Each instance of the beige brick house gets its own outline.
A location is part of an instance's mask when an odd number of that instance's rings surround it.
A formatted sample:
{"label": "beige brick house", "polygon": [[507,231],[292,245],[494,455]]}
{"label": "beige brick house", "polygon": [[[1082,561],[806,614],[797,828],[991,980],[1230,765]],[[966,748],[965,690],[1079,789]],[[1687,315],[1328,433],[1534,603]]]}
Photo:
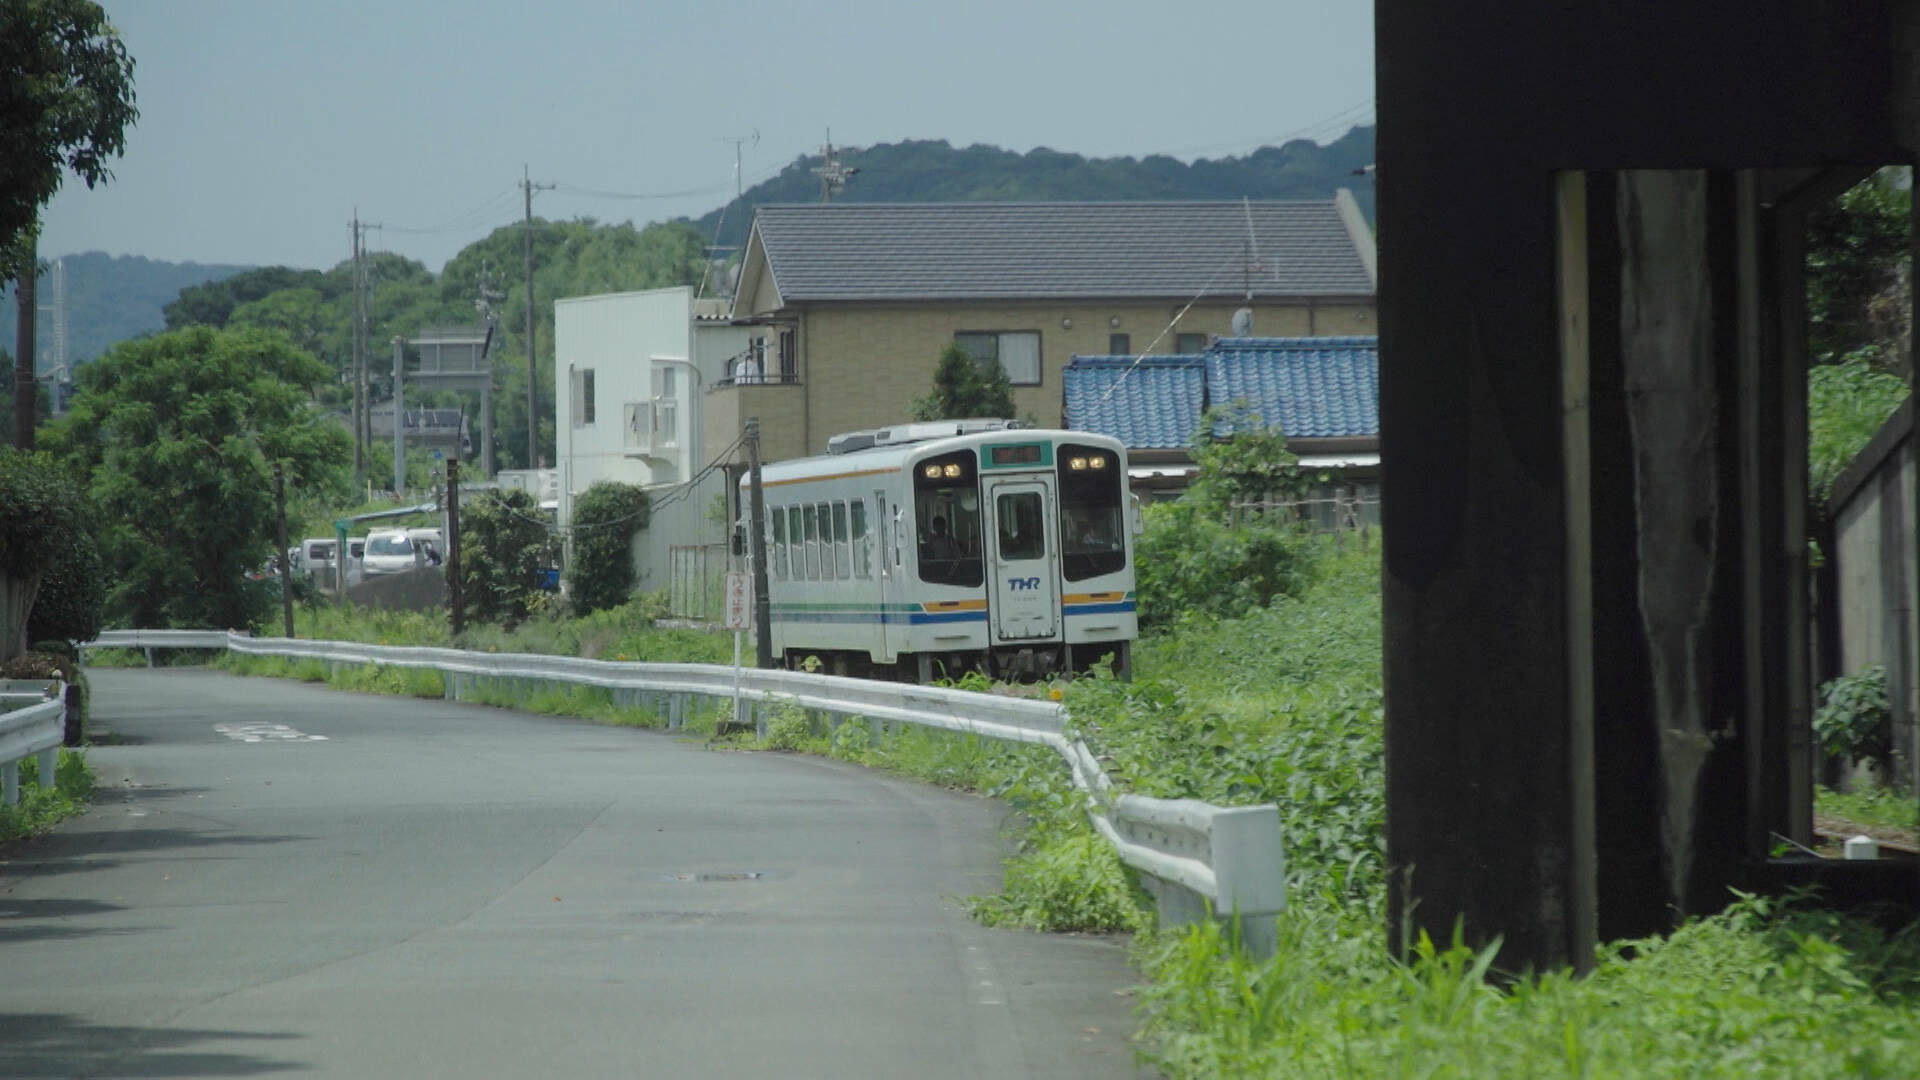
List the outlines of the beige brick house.
{"label": "beige brick house", "polygon": [[1375,254],[1372,234],[1349,192],[1327,200],[1276,202],[825,204],[760,207],[746,245],[732,313],[735,323],[753,326],[756,345],[704,393],[706,458],[721,454],[749,415],[760,418],[766,460],[819,454],[833,434],[903,421],[914,398],[927,392],[940,351],[955,341],[979,357],[996,356],[1010,374],[1018,411],[1048,425],[1061,422],[1063,369],[1072,356],[1200,352],[1212,338],[1229,335],[1235,310],[1251,308],[1255,333],[1276,338],[1375,334]]}

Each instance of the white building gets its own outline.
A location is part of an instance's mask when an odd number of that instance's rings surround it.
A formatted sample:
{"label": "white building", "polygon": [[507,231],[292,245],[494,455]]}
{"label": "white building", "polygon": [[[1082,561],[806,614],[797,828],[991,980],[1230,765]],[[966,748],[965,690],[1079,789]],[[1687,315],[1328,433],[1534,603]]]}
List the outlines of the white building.
{"label": "white building", "polygon": [[598,481],[614,481],[647,488],[655,503],[650,523],[635,540],[636,592],[667,588],[672,547],[726,542],[730,532],[724,519],[712,520],[714,498],[727,492],[725,472],[715,468],[697,484],[687,487],[707,463],[698,458],[703,437],[700,403],[705,389],[728,377],[729,363],[749,348],[751,328],[727,323],[724,300],[696,300],[688,287],[564,299],[555,302],[557,468],[561,479],[558,518],[563,528],[571,524],[574,498]]}

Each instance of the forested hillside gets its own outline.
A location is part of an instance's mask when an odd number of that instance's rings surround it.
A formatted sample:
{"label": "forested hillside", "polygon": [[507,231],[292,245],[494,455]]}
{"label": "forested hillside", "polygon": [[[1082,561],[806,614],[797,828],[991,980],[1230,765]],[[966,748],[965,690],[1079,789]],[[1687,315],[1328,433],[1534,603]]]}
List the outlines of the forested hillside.
{"label": "forested hillside", "polygon": [[[1023,154],[980,144],[957,149],[943,140],[909,141],[836,151],[836,161],[856,171],[834,199],[843,202],[1102,201],[1133,200],[1276,199],[1324,199],[1340,187],[1350,188],[1370,220],[1373,213],[1373,180],[1355,172],[1374,162],[1374,128],[1356,127],[1325,147],[1302,139],[1276,147],[1263,147],[1243,157],[1185,163],[1168,156],[1093,158],[1041,148]],[[823,163],[818,155],[800,158],[772,178],[745,191],[741,198],[693,221],[700,230],[724,246],[741,244],[755,207],[762,204],[816,202],[822,197],[820,178],[811,171]]]}
{"label": "forested hillside", "polygon": [[[72,364],[94,359],[113,343],[163,328],[162,308],[185,288],[248,269],[242,266],[166,262],[137,256],[111,256],[98,251],[64,257],[68,338],[67,357]],[[0,341],[10,352],[16,339],[16,312],[10,288],[0,309]],[[44,311],[37,317],[37,357],[43,370],[51,363],[52,317]],[[37,298],[42,308],[53,304],[51,272],[38,278]]]}

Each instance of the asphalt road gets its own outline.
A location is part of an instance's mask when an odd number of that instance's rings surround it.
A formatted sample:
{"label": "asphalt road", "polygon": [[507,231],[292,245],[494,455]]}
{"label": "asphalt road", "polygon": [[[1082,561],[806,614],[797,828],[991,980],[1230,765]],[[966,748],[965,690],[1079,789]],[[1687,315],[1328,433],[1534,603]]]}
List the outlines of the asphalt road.
{"label": "asphalt road", "polygon": [[0,1076],[703,1077],[1108,1077],[1133,1075],[1131,971],[1118,940],[989,930],[971,922],[957,898],[997,888],[1005,807],[813,757],[719,752],[668,735],[456,704],[341,693],[291,682],[165,670],[94,670],[95,724],[117,738],[88,752],[101,784],[93,810],[0,860]]}

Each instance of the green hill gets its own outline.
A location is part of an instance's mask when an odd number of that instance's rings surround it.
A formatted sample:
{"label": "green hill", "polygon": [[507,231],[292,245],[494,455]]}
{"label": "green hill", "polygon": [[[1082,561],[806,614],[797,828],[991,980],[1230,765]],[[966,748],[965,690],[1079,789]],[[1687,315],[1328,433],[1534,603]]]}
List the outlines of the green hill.
{"label": "green hill", "polygon": [[[1259,149],[1243,157],[1185,163],[1167,156],[1092,158],[1040,148],[1022,154],[980,144],[958,149],[943,140],[909,141],[836,151],[838,163],[857,171],[834,197],[837,202],[1102,201],[1135,200],[1324,199],[1343,187],[1351,189],[1364,213],[1372,219],[1374,191],[1371,176],[1355,174],[1373,162],[1375,129],[1372,125],[1354,128],[1325,147],[1303,139]],[[821,181],[812,171],[823,163],[819,156],[803,157],[726,205],[691,222],[721,245],[741,244],[755,207],[763,204],[816,202],[821,199]]]}
{"label": "green hill", "polygon": [[[235,274],[249,267],[160,261],[138,256],[111,256],[100,251],[61,257],[64,265],[68,363],[77,364],[96,358],[114,343],[164,328],[163,307],[177,298],[182,289]],[[36,361],[43,372],[52,364],[53,319],[50,313],[42,309],[36,320]],[[15,341],[17,312],[10,288],[0,306],[0,348],[11,355]],[[53,304],[51,272],[38,277],[37,300],[43,309]]]}

